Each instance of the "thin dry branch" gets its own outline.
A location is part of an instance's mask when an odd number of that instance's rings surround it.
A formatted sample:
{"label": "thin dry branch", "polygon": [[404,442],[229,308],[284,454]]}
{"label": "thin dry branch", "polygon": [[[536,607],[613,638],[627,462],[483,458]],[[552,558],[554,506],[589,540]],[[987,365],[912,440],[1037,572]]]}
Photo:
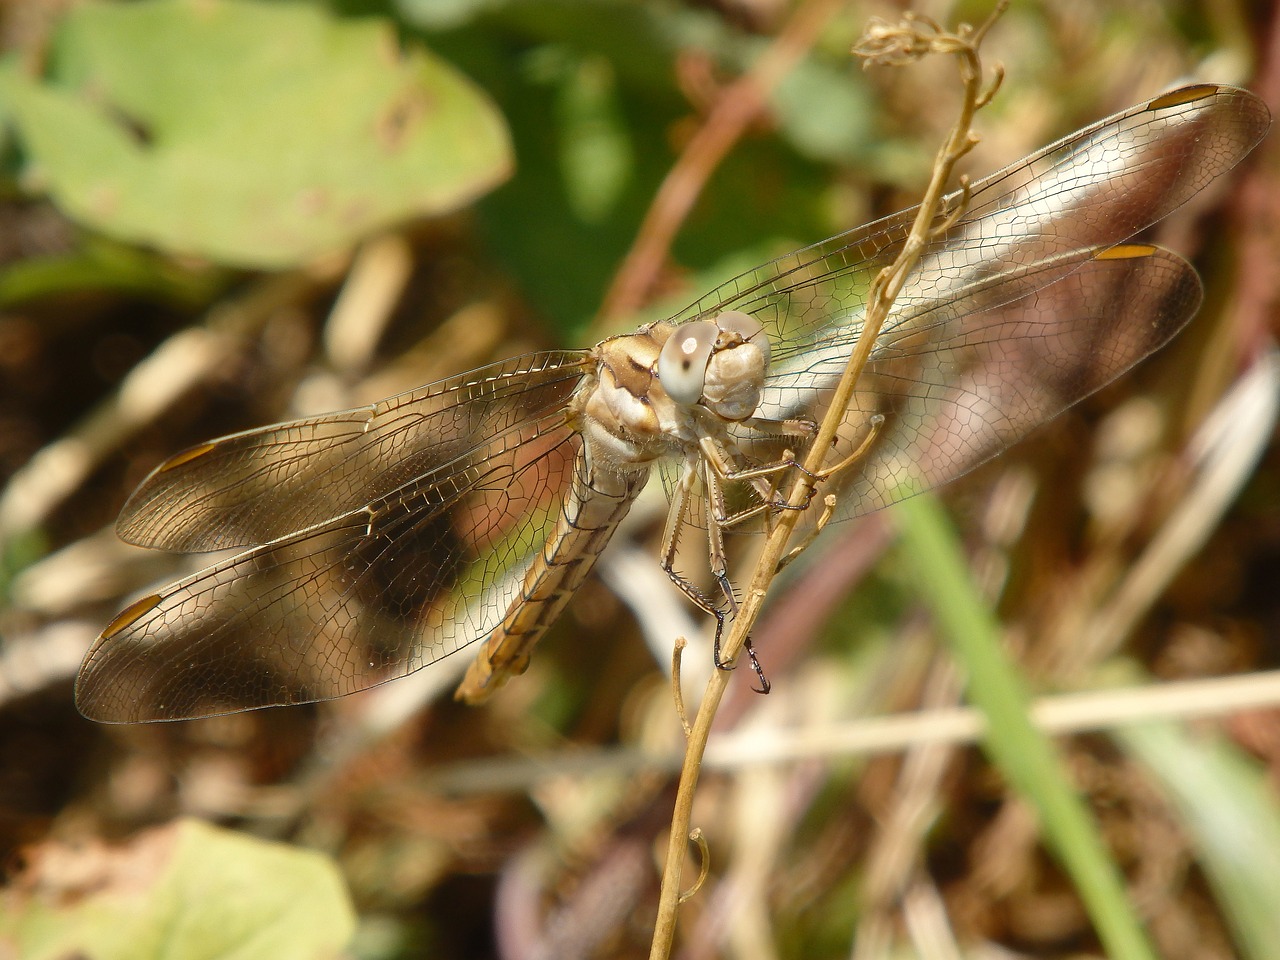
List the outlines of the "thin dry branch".
{"label": "thin dry branch", "polygon": [[[977,142],[971,130],[974,113],[989,101],[1002,77],[997,69],[992,85],[985,84],[978,49],[987,32],[1006,6],[1000,2],[988,20],[976,29],[962,25],[953,35],[925,18],[910,17],[894,27],[875,21],[854,51],[872,63],[903,63],[934,53],[958,55],[963,94],[959,117],[937,157],[930,182],[901,255],[874,279],[868,296],[864,324],[826,414],[791,491],[789,502],[794,508],[809,503],[857,383],[895,299],[932,236],[955,165]],[[681,877],[693,802],[708,736],[728,682],[728,671],[716,669],[710,679],[688,739],[675,803],[650,960],[664,960],[670,955],[681,889]],[[766,542],[747,591],[721,652],[726,662],[732,662],[740,652],[762,608],[769,588],[787,549],[801,510],[783,510]]]}

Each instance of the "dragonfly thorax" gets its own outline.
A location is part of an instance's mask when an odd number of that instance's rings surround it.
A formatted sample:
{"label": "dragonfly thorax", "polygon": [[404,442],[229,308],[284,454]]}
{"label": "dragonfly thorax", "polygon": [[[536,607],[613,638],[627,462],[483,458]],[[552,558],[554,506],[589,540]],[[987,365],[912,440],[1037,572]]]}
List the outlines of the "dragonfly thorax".
{"label": "dragonfly thorax", "polygon": [[755,415],[769,363],[769,343],[760,323],[741,311],[725,311],[712,320],[693,321],[676,326],[658,322],[629,335],[610,338],[597,346],[595,381],[577,395],[571,409],[571,419],[582,433],[594,460],[605,461],[624,472],[647,467],[659,459],[694,452],[705,435],[722,433],[726,423],[743,421]]}

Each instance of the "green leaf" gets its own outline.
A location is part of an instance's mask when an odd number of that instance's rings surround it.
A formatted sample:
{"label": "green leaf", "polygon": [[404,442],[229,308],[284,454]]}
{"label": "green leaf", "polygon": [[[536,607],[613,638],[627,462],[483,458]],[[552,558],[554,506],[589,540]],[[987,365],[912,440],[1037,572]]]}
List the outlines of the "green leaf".
{"label": "green leaf", "polygon": [[194,269],[145,251],[96,236],[81,237],[70,252],[15,260],[0,268],[0,309],[53,296],[83,291],[111,291],[169,303],[185,309],[197,309],[214,297],[229,281],[229,272],[214,268]]}
{"label": "green leaf", "polygon": [[401,49],[390,22],[377,19],[340,20],[314,5],[223,0],[147,0],[125,5],[90,3],[74,8],[59,27],[45,79],[28,78],[13,60],[0,68],[0,103],[15,127],[30,163],[29,179],[41,184],[68,215],[114,237],[239,266],[279,268],[345,247],[373,232],[408,218],[454,210],[504,180],[511,168],[510,140],[503,118],[484,94],[455,70],[417,45]]}
{"label": "green leaf", "polygon": [[0,894],[0,954],[8,947],[27,960],[81,956],[102,960],[258,960],[300,960],[337,955],[354,934],[355,916],[341,878],[332,861],[318,853],[260,840],[194,820],[186,820],[140,835],[122,849],[37,850],[32,871],[49,864],[48,872]]}
{"label": "green leaf", "polygon": [[600,223],[614,210],[632,175],[632,149],[618,99],[613,72],[607,60],[599,57],[585,58],[566,70],[560,86],[558,108],[560,152],[567,197],[578,219],[588,223]]}
{"label": "green leaf", "polygon": [[1154,771],[1181,812],[1180,823],[1189,832],[1198,851],[1198,859],[1217,895],[1217,901],[1235,933],[1241,956],[1261,960],[1272,957],[1280,940],[1280,888],[1275,881],[1280,874],[1280,808],[1263,769],[1219,735],[1197,737],[1173,724],[1152,723],[1118,729],[1115,736]]}
{"label": "green leaf", "polygon": [[857,166],[866,164],[872,155],[877,138],[872,121],[876,111],[867,88],[851,79],[847,70],[843,72],[823,62],[810,58],[797,65],[781,82],[770,98],[781,134],[805,155],[813,159]]}
{"label": "green leaf", "polygon": [[1109,857],[1097,826],[1071,783],[1063,756],[1053,743],[1030,722],[1029,714],[1030,692],[1003,647],[999,625],[969,575],[960,542],[938,500],[927,492],[897,504],[894,514],[909,561],[920,576],[921,594],[967,675],[969,699],[985,716],[984,748],[1015,789],[1035,810],[1047,843],[1071,877],[1108,953],[1115,960],[1149,960],[1155,956],[1133,905],[1128,901],[1119,868]]}

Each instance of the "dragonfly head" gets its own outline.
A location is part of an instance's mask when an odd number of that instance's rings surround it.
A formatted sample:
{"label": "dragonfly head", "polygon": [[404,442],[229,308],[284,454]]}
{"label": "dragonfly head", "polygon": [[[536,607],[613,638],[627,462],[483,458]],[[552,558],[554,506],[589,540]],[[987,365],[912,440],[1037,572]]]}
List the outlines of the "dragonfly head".
{"label": "dragonfly head", "polygon": [[668,396],[678,404],[692,406],[699,403],[727,420],[740,421],[754,415],[769,363],[769,342],[761,324],[752,317],[740,311],[726,311],[710,321],[691,321],[678,327],[663,346],[658,361],[658,378]]}

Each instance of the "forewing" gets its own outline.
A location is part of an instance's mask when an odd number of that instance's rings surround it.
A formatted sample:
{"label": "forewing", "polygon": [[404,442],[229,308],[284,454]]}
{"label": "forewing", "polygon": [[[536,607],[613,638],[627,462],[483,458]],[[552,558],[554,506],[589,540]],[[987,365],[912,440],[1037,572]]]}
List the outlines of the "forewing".
{"label": "forewing", "polygon": [[[837,519],[864,514],[953,479],[997,454],[1086,395],[1092,393],[1169,340],[1197,311],[1202,293],[1195,269],[1174,253],[1146,244],[1126,244],[1114,247],[1018,301],[985,303],[979,294],[940,304],[911,323],[886,330],[859,382],[828,464],[836,463],[870,436],[871,444],[865,456],[826,483],[821,492],[838,494]],[[788,375],[796,380],[831,384],[844,358],[826,357]],[[875,414],[885,419],[873,426]]]}
{"label": "forewing", "polygon": [[[1168,340],[1196,312],[1200,289],[1193,270],[1177,256],[1147,245],[1120,243],[1166,215],[1245,156],[1268,130],[1269,112],[1252,93],[1228,87],[1201,85],[1179,89],[1092,125],[975,184],[961,218],[935,235],[905,283],[881,332],[834,454],[841,458],[869,436],[872,414],[886,416],[869,456],[826,489],[840,493],[839,517],[864,513],[957,477],[1102,385]],[[686,310],[675,322],[728,309],[746,310],[765,323],[773,335],[773,362],[758,414],[765,417],[822,419],[832,390],[861,331],[865,297],[873,277],[899,254],[916,211],[911,209],[767,264],[724,285]],[[779,444],[744,436],[742,445],[757,463],[776,458]],[[935,224],[942,226],[959,197],[952,194]]]}
{"label": "forewing", "polygon": [[[403,454],[418,463],[419,473],[353,507],[288,532],[139,600],[111,623],[87,655],[77,682],[77,706],[90,718],[119,722],[178,719],[337,697],[413,671],[487,635],[500,621],[554,524],[581,441],[563,411],[584,370],[575,356],[558,365],[544,355],[535,369],[499,365],[480,372],[523,370],[530,378],[480,376],[470,391],[452,380],[374,409],[401,412],[396,417],[366,419],[380,435],[370,449],[393,454],[390,437],[421,439]],[[370,463],[368,452],[348,431],[337,436],[349,445],[345,454],[331,457],[317,444],[330,425],[360,423],[346,414],[256,431],[217,442],[187,464],[217,453],[241,485],[251,477],[254,489],[240,496],[230,475],[219,482],[204,465],[186,475],[204,521],[228,514],[237,521],[229,529],[262,533],[286,522],[262,513],[269,508],[288,511],[288,524],[329,512],[333,498],[320,487],[336,483],[355,496],[358,467]],[[422,419],[454,425],[453,443],[446,446],[416,432]],[[394,468],[378,457],[375,485],[388,486]],[[143,503],[170,501],[180,496],[180,487],[171,485]],[[276,478],[289,492],[259,489],[267,476]],[[436,400],[447,391],[455,409],[438,410]],[[181,541],[208,543],[194,531]]]}
{"label": "forewing", "polygon": [[157,467],[132,495],[116,524],[120,537],[136,545],[191,552],[260,545],[348,514],[436,471],[450,472],[474,450],[488,448],[506,434],[519,434],[527,424],[559,411],[591,365],[588,352],[544,352],[502,361],[368,406],[265,427],[228,436],[182,451]]}
{"label": "forewing", "polygon": [[[993,297],[992,280],[1034,268],[1042,286],[1093,258],[1099,250],[1123,241],[1167,215],[1237,163],[1264,137],[1271,120],[1266,106],[1250,92],[1231,87],[1202,84],[1178,89],[1091,125],[973,184],[962,217],[933,236],[896,300],[889,327],[912,323],[913,317],[929,315],[939,303],[971,295],[976,286]],[[752,314],[768,327],[772,338],[775,371],[807,365],[804,356],[816,349],[849,348],[861,328],[866,293],[874,276],[900,254],[918,208],[911,208],[767,263],[718,287],[671,320],[675,323],[736,308]],[[934,226],[942,226],[962,198],[958,191],[947,198]],[[1016,282],[1006,290],[1009,301],[1027,292]],[[775,391],[774,405],[788,405]]]}

